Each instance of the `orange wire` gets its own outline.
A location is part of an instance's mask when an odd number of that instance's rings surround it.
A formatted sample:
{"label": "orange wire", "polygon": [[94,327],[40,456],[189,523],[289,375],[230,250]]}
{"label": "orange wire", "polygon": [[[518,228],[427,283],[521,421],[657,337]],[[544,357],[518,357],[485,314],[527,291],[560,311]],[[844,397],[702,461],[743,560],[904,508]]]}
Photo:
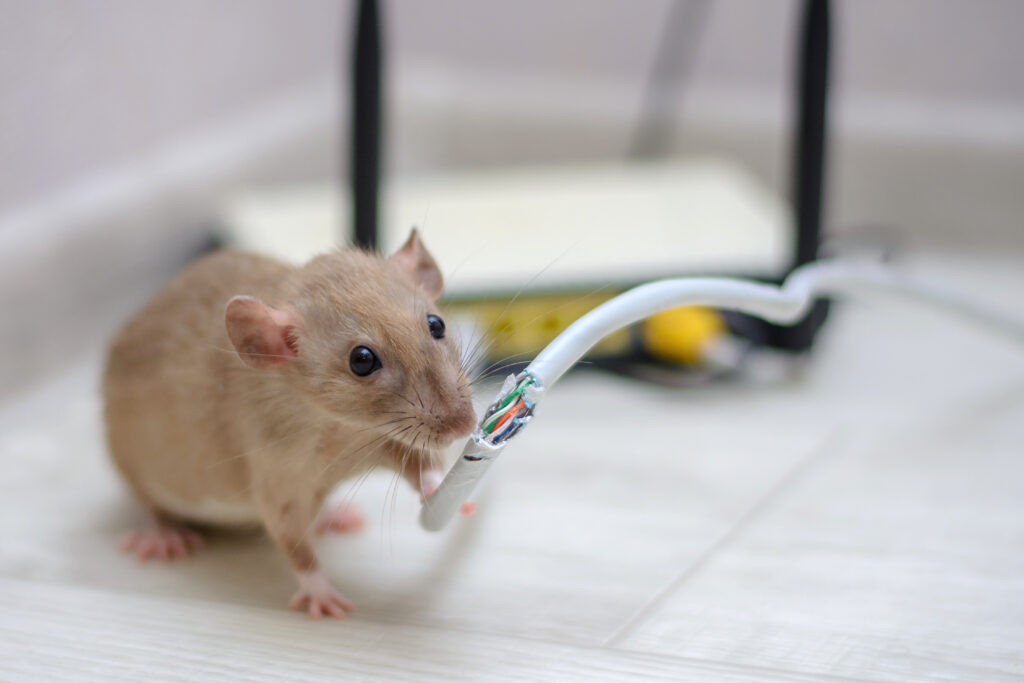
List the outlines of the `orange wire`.
{"label": "orange wire", "polygon": [[498,420],[491,432],[491,434],[495,434],[516,414],[517,414],[522,406],[522,401],[520,398],[515,405]]}

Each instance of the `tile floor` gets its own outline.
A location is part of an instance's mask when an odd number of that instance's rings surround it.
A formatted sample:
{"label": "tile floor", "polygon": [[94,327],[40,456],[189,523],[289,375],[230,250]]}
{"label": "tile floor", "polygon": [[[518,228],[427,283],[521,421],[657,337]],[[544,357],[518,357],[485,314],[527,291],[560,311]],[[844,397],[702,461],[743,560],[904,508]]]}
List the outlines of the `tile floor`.
{"label": "tile floor", "polygon": [[[372,524],[359,536],[326,538],[320,547],[324,563],[359,609],[349,620],[316,622],[283,608],[293,588],[286,564],[260,535],[213,537],[204,552],[177,565],[139,565],[117,553],[116,541],[140,516],[104,458],[96,383],[99,357],[3,406],[0,420],[0,680],[278,680],[282,679],[543,680],[998,680],[1024,677],[1024,351],[936,313],[872,299],[840,307],[805,378],[782,385],[747,383],[681,391],[655,388],[589,372],[571,375],[550,393],[537,420],[496,464],[476,516],[435,535],[417,528],[415,496],[403,487],[393,504],[385,499],[389,480],[375,477],[358,494]],[[989,293],[1022,317],[1023,260],[1004,254],[998,258],[936,257],[918,263],[921,272],[949,276],[973,294]]]}

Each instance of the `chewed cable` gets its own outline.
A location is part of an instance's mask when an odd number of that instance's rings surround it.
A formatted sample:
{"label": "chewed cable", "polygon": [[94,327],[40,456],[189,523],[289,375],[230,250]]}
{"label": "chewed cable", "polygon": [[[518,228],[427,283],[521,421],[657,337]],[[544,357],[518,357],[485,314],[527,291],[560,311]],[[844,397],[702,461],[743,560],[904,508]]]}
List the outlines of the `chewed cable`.
{"label": "chewed cable", "polygon": [[484,440],[493,446],[499,445],[513,436],[532,419],[534,404],[532,392],[537,381],[531,376],[525,374],[519,378],[512,376],[506,381],[506,385],[510,385],[506,395],[499,394],[499,400],[492,404],[485,413],[478,428]]}
{"label": "chewed cable", "polygon": [[818,296],[870,292],[891,294],[934,306],[1011,336],[1015,341],[1024,343],[1024,320],[1012,319],[1001,312],[932,283],[919,281],[886,266],[823,260],[795,269],[780,287],[731,278],[688,278],[661,280],[636,287],[604,303],[577,320],[548,345],[520,375],[507,378],[495,402],[490,405],[462,453],[435,493],[424,503],[420,517],[422,527],[437,531],[446,525],[463,501],[467,500],[497,455],[531,420],[544,391],[548,389],[592,347],[610,333],[662,311],[679,306],[702,305],[754,315],[776,323],[792,323],[805,314]]}

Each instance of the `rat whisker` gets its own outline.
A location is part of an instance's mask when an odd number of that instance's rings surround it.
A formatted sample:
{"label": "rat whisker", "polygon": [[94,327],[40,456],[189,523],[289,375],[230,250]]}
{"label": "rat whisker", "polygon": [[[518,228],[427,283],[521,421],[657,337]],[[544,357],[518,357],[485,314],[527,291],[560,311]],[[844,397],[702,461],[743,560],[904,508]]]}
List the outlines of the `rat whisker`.
{"label": "rat whisker", "polygon": [[[342,504],[347,505],[353,501],[356,494],[363,484],[376,469],[380,465],[379,459],[358,476],[353,484],[348,487],[345,494],[342,499]],[[381,448],[393,442],[389,441],[375,448],[360,461],[360,468],[365,466],[368,460]]]}
{"label": "rat whisker", "polygon": [[352,433],[356,434],[371,430],[405,421],[418,419],[415,416],[409,415],[408,416],[394,419],[378,424],[362,428]]}
{"label": "rat whisker", "polygon": [[350,505],[354,500],[355,496],[363,484],[376,470],[380,463],[376,462],[369,467],[352,482],[346,490],[341,499],[342,505]]}
{"label": "rat whisker", "polygon": [[[487,329],[481,330],[474,328],[474,334],[476,337],[468,351],[463,356],[463,367],[466,368],[470,367],[479,361],[493,342],[491,341],[497,329],[498,321],[494,321]],[[479,324],[478,320],[475,325]]]}
{"label": "rat whisker", "polygon": [[[346,504],[351,502],[362,485],[381,463],[382,457],[363,471],[347,489],[342,501]],[[370,457],[378,451],[383,445],[377,447],[362,459],[361,465],[365,466]]]}
{"label": "rat whisker", "polygon": [[[540,313],[524,323],[512,327],[500,328],[499,323],[514,302],[521,295],[522,289],[506,306],[482,339],[487,339],[487,345],[477,346],[481,356],[485,354],[499,342],[506,342],[515,338],[537,321],[557,311],[594,296],[611,287],[611,283],[606,283]],[[595,306],[602,302],[597,300]],[[523,355],[528,355],[533,352],[528,352]]]}
{"label": "rat whisker", "polygon": [[417,408],[416,404],[406,397],[399,393],[392,390],[385,389],[386,392],[399,398],[405,401],[414,408]]}
{"label": "rat whisker", "polygon": [[479,383],[507,369],[523,363],[528,359],[531,354],[527,353],[516,354],[497,360],[478,375],[469,380],[470,385],[474,386]]}
{"label": "rat whisker", "polygon": [[394,550],[393,543],[394,531],[388,536],[385,535],[388,528],[386,518],[386,512],[392,489],[397,493],[398,488],[401,477],[401,473],[395,472],[392,475],[385,490],[385,496],[382,505],[381,514],[380,537],[380,542],[382,546],[386,545],[389,558],[393,556]]}
{"label": "rat whisker", "polygon": [[[398,483],[408,464],[408,459],[415,451],[415,445],[422,435],[418,429],[412,440],[403,453],[398,468],[395,479],[394,486],[390,486],[385,496],[385,510],[387,509],[387,505],[389,494],[391,498],[390,514],[390,523],[394,525],[395,514],[398,492]],[[382,531],[385,524],[384,518],[387,512],[382,511]],[[421,422],[419,427],[425,426]]]}
{"label": "rat whisker", "polygon": [[[347,452],[343,451],[342,454],[350,456],[359,455],[365,449],[380,442],[386,443],[389,440],[395,440],[400,438],[407,431],[414,428],[414,425],[408,425],[403,427],[401,426],[395,427],[390,430],[359,446],[353,451]],[[335,459],[341,455],[339,454]]]}
{"label": "rat whisker", "polygon": [[204,466],[207,470],[231,461],[250,456],[263,451],[300,435],[309,433],[315,428],[308,428],[298,432],[289,432],[274,440],[256,447],[215,461]]}
{"label": "rat whisker", "polygon": [[[484,337],[462,340],[455,332],[443,343],[404,344],[424,334],[422,310],[433,309],[441,273],[414,230],[395,260],[356,249],[336,250],[296,266],[258,255],[223,250],[190,265],[123,326],[111,342],[102,382],[110,454],[133,491],[152,494],[152,502],[182,500],[181,516],[214,527],[242,520],[258,521],[294,567],[308,567],[317,555],[309,540],[319,521],[336,521],[317,506],[357,495],[363,483],[382,467],[399,469],[385,494],[382,513],[395,525],[401,479],[415,480],[435,458],[448,424],[462,424],[472,410],[471,387],[466,374],[474,356],[490,342]],[[306,602],[312,617],[351,608],[341,597],[325,598],[321,583],[298,571],[300,590],[294,605]],[[163,555],[181,555],[170,534],[153,540]],[[353,357],[353,343],[372,344],[375,363],[367,367],[365,353]],[[443,340],[435,321],[427,320],[429,332]],[[390,314],[400,309],[414,317]]]}
{"label": "rat whisker", "polygon": [[[358,489],[379,464],[378,462],[360,475],[353,486],[350,486],[343,500],[348,501],[353,497]],[[393,435],[391,439],[383,444],[379,445],[361,461],[361,466],[365,465],[366,461],[384,445],[396,443],[395,440],[401,437],[404,433],[415,426],[411,425],[404,428],[399,432]]]}
{"label": "rat whisker", "polygon": [[[318,482],[327,472],[344,455],[352,456],[356,455],[370,444],[381,439],[379,438],[361,446],[355,451],[350,453],[343,451],[329,460],[327,466],[321,470],[316,478]],[[316,526],[320,510],[317,510],[311,521],[306,527],[303,533],[293,546],[292,552],[308,539],[310,533]],[[385,439],[361,459],[359,467],[360,470],[367,460],[383,446],[388,443]],[[381,436],[386,437],[390,436],[392,432],[397,431],[399,434],[412,427],[396,428]]]}
{"label": "rat whisker", "polygon": [[459,349],[460,367],[464,373],[469,369],[474,361],[475,350],[477,346],[482,340],[482,334],[480,329],[481,321],[479,317],[474,317],[473,322],[473,329],[469,336],[469,341],[466,341],[464,334],[456,334],[456,339]]}
{"label": "rat whisker", "polygon": [[402,433],[412,428],[411,424],[410,426],[397,426],[359,446],[355,450],[349,451],[343,450],[328,459],[326,466],[318,473],[317,480],[324,476],[343,456],[350,458],[363,454],[366,449],[376,445],[375,448],[358,461],[358,465],[351,469],[357,470],[361,469],[369,458],[381,447],[387,444],[389,440],[400,437]]}

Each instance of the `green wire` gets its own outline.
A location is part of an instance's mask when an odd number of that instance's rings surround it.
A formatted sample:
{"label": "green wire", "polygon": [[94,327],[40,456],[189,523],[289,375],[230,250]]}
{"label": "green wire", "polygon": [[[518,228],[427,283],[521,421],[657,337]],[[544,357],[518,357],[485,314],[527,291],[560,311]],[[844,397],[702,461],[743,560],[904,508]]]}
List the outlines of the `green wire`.
{"label": "green wire", "polygon": [[506,407],[511,401],[522,393],[529,378],[526,378],[517,386],[515,390],[508,395],[502,402],[499,406],[499,409]]}
{"label": "green wire", "polygon": [[528,384],[533,381],[532,377],[526,377],[499,405],[497,411],[489,417],[483,426],[483,432],[490,434],[500,417],[506,413],[512,406],[515,399],[522,394]]}
{"label": "green wire", "polygon": [[503,415],[513,408],[513,404],[509,404],[508,406],[497,411],[489,417],[484,426],[484,431],[489,434],[493,429],[497,422],[501,417]]}

